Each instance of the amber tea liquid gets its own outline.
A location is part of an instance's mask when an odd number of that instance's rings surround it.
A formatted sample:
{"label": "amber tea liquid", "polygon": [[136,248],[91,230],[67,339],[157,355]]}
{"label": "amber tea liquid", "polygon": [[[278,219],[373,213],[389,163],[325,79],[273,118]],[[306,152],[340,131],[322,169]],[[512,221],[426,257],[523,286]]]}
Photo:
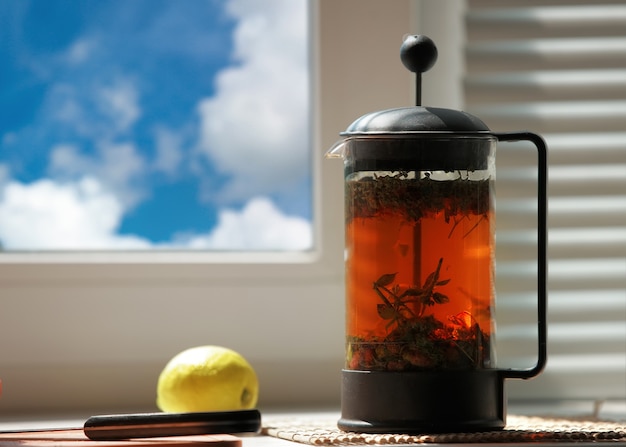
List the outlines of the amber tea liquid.
{"label": "amber tea liquid", "polygon": [[488,368],[492,366],[492,326],[491,313],[494,300],[494,219],[492,181],[476,172],[457,172],[453,173],[361,172],[351,175],[346,182],[346,227],[347,369],[387,371]]}

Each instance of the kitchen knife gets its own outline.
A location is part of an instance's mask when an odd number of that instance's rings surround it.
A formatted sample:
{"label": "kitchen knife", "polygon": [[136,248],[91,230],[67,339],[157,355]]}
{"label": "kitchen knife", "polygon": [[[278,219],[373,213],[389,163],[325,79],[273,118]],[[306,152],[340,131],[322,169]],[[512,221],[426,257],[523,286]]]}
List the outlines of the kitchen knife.
{"label": "kitchen knife", "polygon": [[90,417],[85,423],[83,429],[86,436],[92,440],[112,440],[138,438],[211,434],[257,433],[261,427],[261,417],[258,409],[236,411],[214,412],[164,413],[144,413],[101,415]]}

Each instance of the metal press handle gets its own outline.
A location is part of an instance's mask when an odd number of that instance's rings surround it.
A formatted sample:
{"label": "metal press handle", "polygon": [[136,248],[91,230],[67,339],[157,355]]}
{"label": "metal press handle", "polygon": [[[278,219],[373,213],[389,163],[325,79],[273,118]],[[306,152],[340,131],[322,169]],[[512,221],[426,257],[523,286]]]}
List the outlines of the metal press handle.
{"label": "metal press handle", "polygon": [[537,306],[538,328],[538,358],[535,366],[528,369],[507,369],[502,371],[504,378],[516,378],[527,379],[537,376],[545,367],[547,360],[547,235],[547,148],[545,142],[541,136],[530,132],[511,132],[509,133],[493,133],[499,141],[530,141],[536,146],[538,153],[538,185],[537,198],[538,208],[537,217],[538,239],[537,259],[538,263],[537,282],[538,301]]}

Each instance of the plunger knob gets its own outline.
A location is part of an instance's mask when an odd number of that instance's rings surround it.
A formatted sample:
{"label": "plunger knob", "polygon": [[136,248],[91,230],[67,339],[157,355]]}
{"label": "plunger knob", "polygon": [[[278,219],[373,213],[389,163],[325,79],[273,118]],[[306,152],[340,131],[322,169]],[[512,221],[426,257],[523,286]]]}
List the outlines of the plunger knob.
{"label": "plunger knob", "polygon": [[422,73],[427,71],[434,66],[438,56],[438,52],[434,43],[429,37],[422,35],[408,35],[405,38],[400,50],[400,54],[402,62],[407,69],[415,73]]}
{"label": "plunger knob", "polygon": [[408,35],[405,38],[400,50],[401,61],[407,69],[416,74],[416,105],[421,105],[421,74],[433,67],[437,59],[438,53],[437,49],[434,43],[429,37],[422,35]]}

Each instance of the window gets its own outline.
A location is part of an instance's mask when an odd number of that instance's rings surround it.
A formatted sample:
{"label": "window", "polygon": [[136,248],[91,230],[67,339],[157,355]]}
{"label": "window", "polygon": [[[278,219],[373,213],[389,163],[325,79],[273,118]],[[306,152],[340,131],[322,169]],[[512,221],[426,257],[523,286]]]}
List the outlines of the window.
{"label": "window", "polygon": [[7,251],[192,249],[203,250],[311,250],[312,244],[311,158],[308,97],[309,72],[306,0],[269,2],[262,9],[247,1],[192,1],[176,6],[166,1],[134,1],[88,2],[70,6],[63,2],[24,2],[11,0],[2,3],[0,51],[4,64],[0,94],[3,103],[0,132],[0,242]]}

